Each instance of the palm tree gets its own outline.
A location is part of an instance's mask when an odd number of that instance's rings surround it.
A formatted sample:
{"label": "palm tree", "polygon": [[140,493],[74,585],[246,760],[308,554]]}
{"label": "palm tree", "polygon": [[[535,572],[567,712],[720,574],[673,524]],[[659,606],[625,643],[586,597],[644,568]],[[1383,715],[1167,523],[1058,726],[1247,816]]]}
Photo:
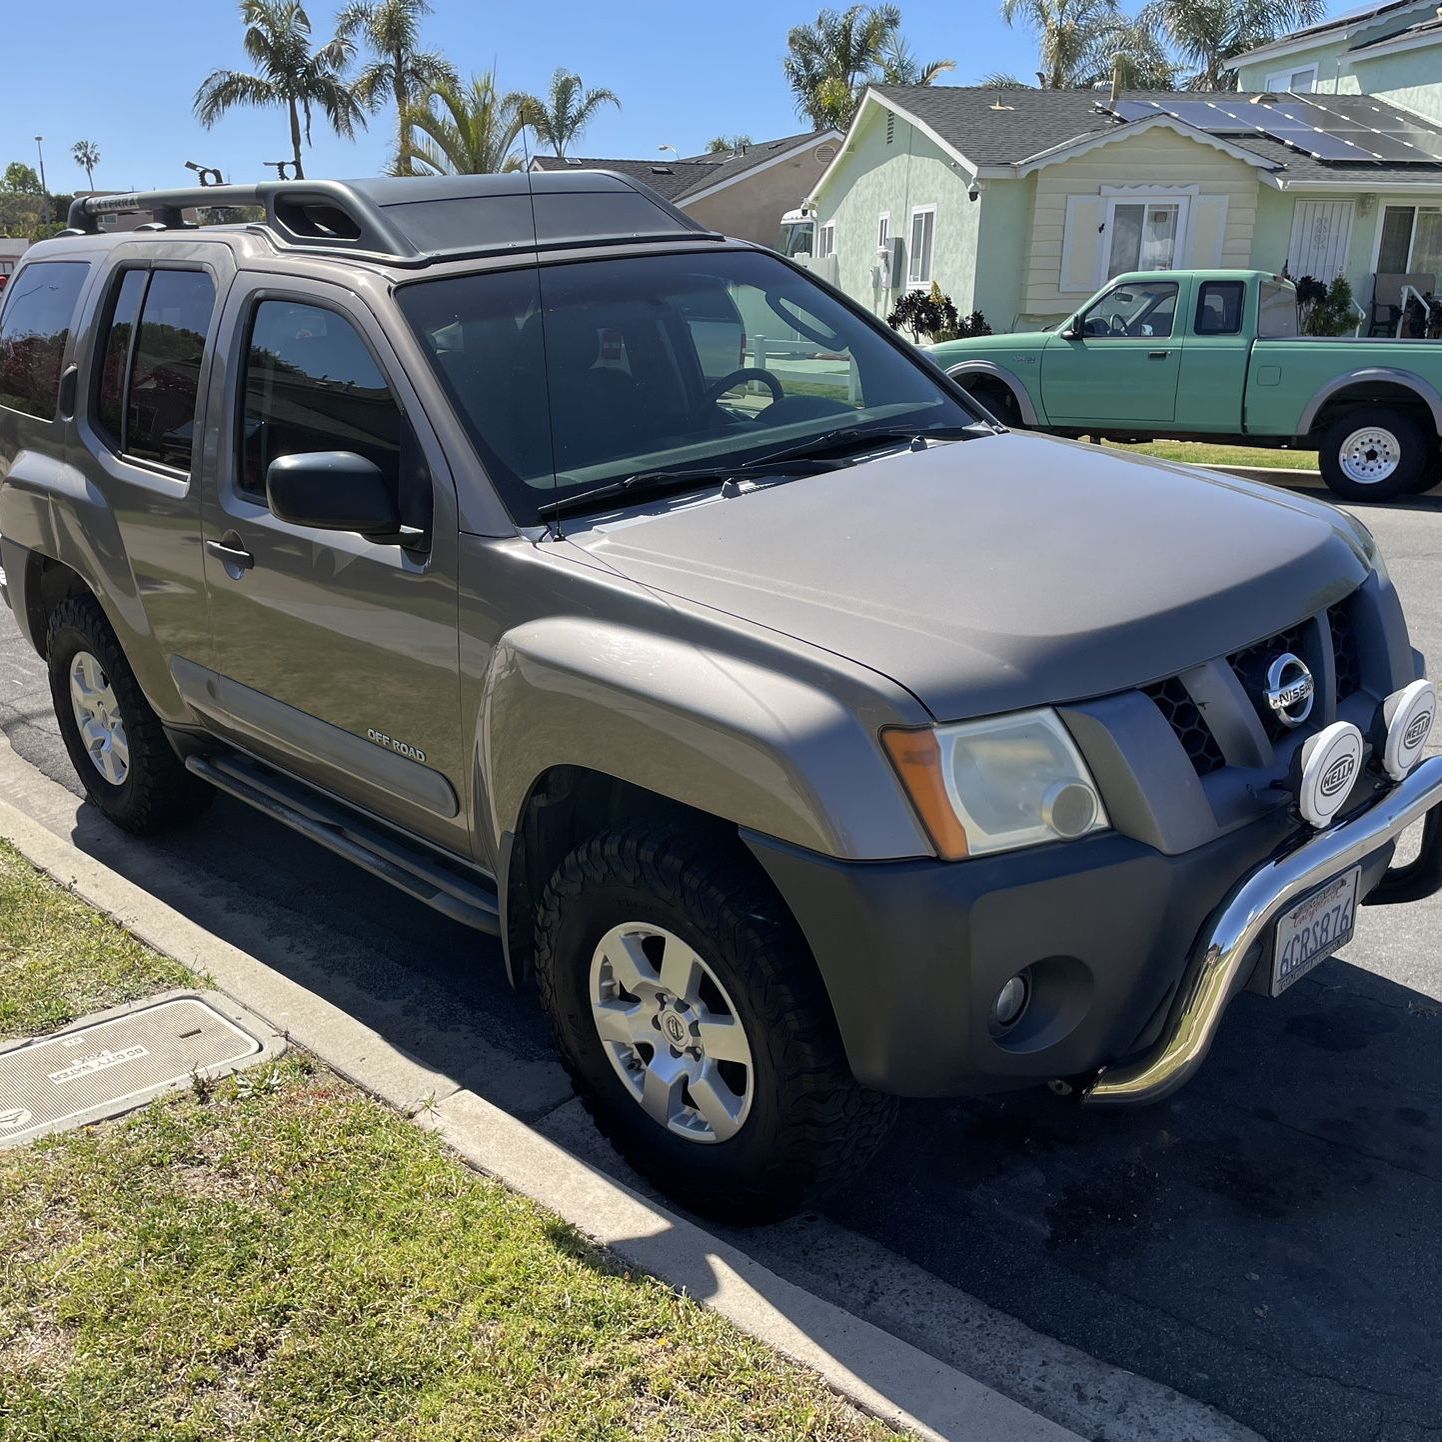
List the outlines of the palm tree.
{"label": "palm tree", "polygon": [[620,100],[611,90],[603,88],[585,90],[580,76],[561,67],[554,71],[546,100],[530,95],[521,98],[522,124],[533,130],[541,143],[550,146],[557,157],[564,157],[566,149],[592,121],[603,105],[611,104],[620,109]]}
{"label": "palm tree", "polygon": [[374,112],[387,100],[394,104],[398,130],[395,171],[399,174],[410,173],[405,167],[407,132],[401,116],[418,96],[441,84],[458,85],[460,80],[453,64],[439,52],[419,49],[421,17],[432,12],[427,0],[355,0],[339,14],[336,33],[347,41],[359,37],[376,58],[361,71],[352,88],[358,100]]}
{"label": "palm tree", "polygon": [[1315,23],[1325,17],[1326,0],[1149,0],[1138,19],[1174,49],[1191,72],[1184,81],[1186,88],[1200,90],[1232,90],[1238,86],[1237,72],[1225,70],[1226,63],[1235,56],[1274,40],[1294,28]]}
{"label": "palm tree", "polygon": [[76,163],[85,170],[89,189],[94,190],[93,171],[100,164],[101,156],[98,146],[94,141],[82,140],[76,142],[72,148],[72,154]]}
{"label": "palm tree", "polygon": [[403,113],[404,150],[401,155],[408,167],[418,163],[422,174],[481,174],[517,171],[523,162],[515,148],[526,122],[522,113],[527,97],[513,93],[500,96],[496,89],[494,72],[488,72],[463,86],[446,80],[431,86],[423,101],[408,105]]}
{"label": "palm tree", "polygon": [[239,7],[245,30],[243,45],[258,74],[217,68],[197,90],[193,106],[198,120],[209,130],[235,106],[285,106],[289,117],[295,176],[303,179],[302,143],[311,144],[312,110],[319,110],[339,137],[350,140],[366,123],[366,111],[344,78],[355,50],[351,41],[339,34],[318,49],[311,50],[311,22],[299,0],[242,0]]}
{"label": "palm tree", "polygon": [[[1119,59],[1122,83],[1129,88],[1171,88],[1176,73],[1155,24],[1126,16],[1116,0],[1001,0],[1001,15],[1010,27],[1019,21],[1036,34],[1038,46],[1038,79],[1044,89],[1081,88],[1107,83]],[[1016,83],[1011,75],[988,76],[986,84]]]}
{"label": "palm tree", "polygon": [[900,36],[901,12],[893,3],[874,6],[856,4],[843,11],[821,10],[814,24],[794,26],[788,34],[788,53],[783,62],[784,73],[796,99],[797,112],[817,129],[849,127],[867,86],[872,83],[928,84],[955,64],[947,59],[920,66]]}

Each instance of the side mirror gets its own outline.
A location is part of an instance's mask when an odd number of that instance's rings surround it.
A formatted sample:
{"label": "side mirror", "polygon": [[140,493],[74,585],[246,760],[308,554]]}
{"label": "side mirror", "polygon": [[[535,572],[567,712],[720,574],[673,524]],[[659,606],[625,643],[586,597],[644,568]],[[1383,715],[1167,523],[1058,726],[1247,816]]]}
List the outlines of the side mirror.
{"label": "side mirror", "polygon": [[1082,331],[1077,320],[1074,316],[1057,332],[1061,338],[1069,341],[1081,338]]}
{"label": "side mirror", "polygon": [[420,532],[402,526],[395,496],[378,465],[357,454],[341,450],[295,454],[274,460],[267,469],[266,486],[268,509],[281,520],[318,529],[354,532],[374,540],[400,544],[419,537]]}

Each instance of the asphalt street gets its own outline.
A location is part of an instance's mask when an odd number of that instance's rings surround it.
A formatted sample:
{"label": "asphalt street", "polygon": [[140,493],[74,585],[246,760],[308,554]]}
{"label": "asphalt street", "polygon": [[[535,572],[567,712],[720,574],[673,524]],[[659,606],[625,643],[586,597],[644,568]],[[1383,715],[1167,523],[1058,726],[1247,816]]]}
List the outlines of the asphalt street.
{"label": "asphalt street", "polygon": [[[1004,1319],[978,1323],[972,1298],[1081,1351],[1205,1402],[1275,1442],[1407,1442],[1442,1433],[1442,956],[1442,896],[1413,906],[1364,909],[1355,942],[1275,1002],[1245,994],[1234,1005],[1201,1076],[1166,1105],[1130,1113],[1085,1113],[1043,1092],[985,1101],[907,1104],[883,1155],[824,1213],[745,1236],[745,1246],[773,1269],[966,1366],[966,1326],[1004,1333]],[[621,1175],[624,1169],[580,1122],[533,1005],[508,993],[494,943],[452,924],[223,796],[205,819],[160,841],[124,843],[168,862],[164,899],[350,1009],[397,1044]],[[1377,535],[1411,620],[1414,644],[1442,658],[1442,503],[1431,497],[1402,506],[1357,508]],[[18,755],[80,795],[55,731],[43,666],[0,609],[0,730]],[[1078,1380],[1077,1415],[1101,1417],[1105,1409]],[[1007,1390],[1004,1354],[988,1381]]]}

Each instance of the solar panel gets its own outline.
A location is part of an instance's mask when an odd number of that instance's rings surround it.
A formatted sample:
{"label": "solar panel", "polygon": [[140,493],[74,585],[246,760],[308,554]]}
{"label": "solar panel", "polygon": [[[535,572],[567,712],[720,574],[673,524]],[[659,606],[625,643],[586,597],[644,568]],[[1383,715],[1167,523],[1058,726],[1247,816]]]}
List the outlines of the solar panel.
{"label": "solar panel", "polygon": [[1370,96],[1288,95],[1265,101],[1229,97],[1222,99],[1119,100],[1107,108],[1128,123],[1164,114],[1210,134],[1266,137],[1319,160],[1358,163],[1442,163],[1442,130],[1378,104]]}

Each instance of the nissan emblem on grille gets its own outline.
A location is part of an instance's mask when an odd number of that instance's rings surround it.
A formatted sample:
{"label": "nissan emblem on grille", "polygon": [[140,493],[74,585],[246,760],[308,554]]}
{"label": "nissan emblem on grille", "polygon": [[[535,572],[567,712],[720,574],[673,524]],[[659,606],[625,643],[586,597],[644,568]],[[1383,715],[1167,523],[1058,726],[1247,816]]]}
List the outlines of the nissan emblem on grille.
{"label": "nissan emblem on grille", "polygon": [[1299,657],[1289,651],[1275,659],[1268,669],[1265,696],[1268,706],[1283,724],[1289,727],[1297,727],[1307,720],[1313,705],[1315,686],[1311,671]]}

